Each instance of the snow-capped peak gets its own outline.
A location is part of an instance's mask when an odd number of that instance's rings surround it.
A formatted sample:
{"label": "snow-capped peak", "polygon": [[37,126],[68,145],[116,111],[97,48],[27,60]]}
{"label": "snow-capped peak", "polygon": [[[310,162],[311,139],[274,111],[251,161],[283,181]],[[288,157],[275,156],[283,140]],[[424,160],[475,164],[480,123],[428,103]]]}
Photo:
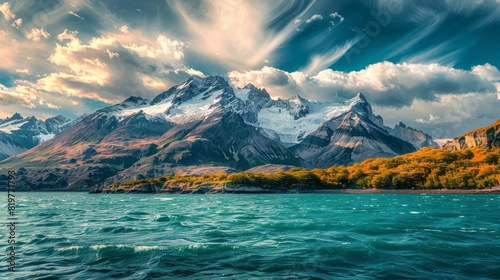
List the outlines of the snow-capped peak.
{"label": "snow-capped peak", "polygon": [[16,113],[2,121],[0,124],[2,124],[18,120],[22,120],[24,119],[20,114],[16,112]]}
{"label": "snow-capped peak", "polygon": [[219,76],[211,76],[204,78],[193,76],[183,83],[173,87],[157,96],[150,103],[140,102],[138,105],[125,108],[113,106],[115,110],[108,110],[121,119],[133,114],[143,111],[146,118],[162,118],[168,121],[176,123],[182,123],[196,119],[200,119],[210,114],[216,108],[224,108],[239,112],[244,108],[243,101],[235,97],[234,91],[224,78]]}
{"label": "snow-capped peak", "polygon": [[52,138],[58,133],[71,125],[72,121],[61,115],[55,117],[49,118],[44,121],[40,120],[33,116],[24,118],[19,114],[17,113],[11,117],[6,119],[0,123],[0,132],[24,139],[34,145]]}
{"label": "snow-capped peak", "polygon": [[121,105],[124,107],[131,107],[145,105],[149,105],[150,101],[141,97],[133,96],[130,97],[122,102]]}
{"label": "snow-capped peak", "polygon": [[222,76],[211,76],[202,78],[197,76],[193,76],[183,83],[173,87],[155,97],[151,102],[141,98],[130,98],[122,103],[102,110],[113,114],[120,120],[142,111],[146,119],[156,118],[175,123],[184,123],[194,120],[203,119],[219,108],[235,112],[241,115],[246,122],[260,129],[271,138],[278,139],[284,143],[298,143],[307,135],[325,122],[350,110],[362,117],[374,120],[370,105],[362,94],[358,93],[353,99],[338,104],[308,100],[298,95],[285,99],[279,98],[275,101],[264,88],[260,89],[249,83],[242,88],[233,89]]}
{"label": "snow-capped peak", "polygon": [[350,100],[351,104],[350,107],[351,111],[352,111],[357,114],[357,115],[369,120],[374,121],[374,117],[371,106],[367,101],[363,94],[359,93],[357,93],[356,97]]}

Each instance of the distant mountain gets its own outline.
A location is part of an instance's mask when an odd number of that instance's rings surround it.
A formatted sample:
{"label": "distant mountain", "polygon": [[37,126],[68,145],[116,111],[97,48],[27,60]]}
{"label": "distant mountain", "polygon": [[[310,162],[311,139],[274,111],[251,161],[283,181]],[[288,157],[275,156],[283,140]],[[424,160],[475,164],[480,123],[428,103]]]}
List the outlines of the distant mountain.
{"label": "distant mountain", "polygon": [[382,157],[391,157],[415,151],[415,147],[411,144],[401,139],[391,135],[383,128],[374,123],[375,117],[372,112],[372,108],[363,95],[359,93],[356,97],[351,100],[350,110],[325,122],[318,128],[314,131],[306,136],[304,140],[299,144],[291,147],[292,151],[311,164],[312,167],[327,167],[338,164],[347,165],[362,161],[367,158]]}
{"label": "distant mountain", "polygon": [[410,143],[417,149],[430,146],[435,147],[440,147],[432,138],[431,136],[421,131],[412,128],[405,125],[405,124],[401,122],[398,124],[396,124],[394,128],[385,127],[388,132],[392,135],[406,141]]}
{"label": "distant mountain", "polygon": [[451,151],[456,150],[460,150],[471,147],[481,147],[485,148],[500,147],[500,119],[493,123],[492,125],[474,130],[455,138],[451,141],[445,144],[443,148]]}
{"label": "distant mountain", "polygon": [[68,119],[60,115],[55,117],[46,119],[45,122],[34,117],[23,118],[20,114],[16,113],[12,116],[0,121],[0,161],[6,158],[23,152],[34,147],[40,143],[50,139],[71,125],[71,120]]}
{"label": "distant mountain", "polygon": [[217,76],[202,78],[193,76],[184,83],[177,85],[149,100],[138,97],[131,97],[121,103],[98,110],[94,113],[80,118],[78,122],[49,140],[20,155],[11,157],[0,163],[0,171],[9,168],[19,169],[19,188],[30,189],[87,189],[112,183],[172,174],[186,174],[244,170],[268,164],[287,166],[324,167],[339,164],[351,164],[372,157],[388,157],[414,151],[415,146],[390,134],[383,125],[383,120],[374,116],[370,105],[361,93],[347,102],[337,104],[307,100],[297,95],[289,99],[272,99],[265,89],[260,89],[250,84],[242,88],[233,89],[224,78]]}

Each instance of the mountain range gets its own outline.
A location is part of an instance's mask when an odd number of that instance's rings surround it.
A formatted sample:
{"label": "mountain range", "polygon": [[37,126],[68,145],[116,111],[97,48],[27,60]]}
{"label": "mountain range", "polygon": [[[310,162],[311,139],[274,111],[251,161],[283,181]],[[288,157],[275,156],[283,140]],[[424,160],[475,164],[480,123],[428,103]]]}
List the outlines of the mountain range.
{"label": "mountain range", "polygon": [[[338,165],[348,165],[374,157],[390,157],[414,151],[424,146],[438,146],[429,135],[400,123],[392,129],[384,125],[382,117],[373,115],[371,106],[360,92],[352,99],[339,104],[307,100],[297,95],[288,99],[273,99],[265,89],[260,89],[250,84],[242,88],[232,88],[222,76],[211,76],[204,78],[193,76],[185,82],[173,87],[150,100],[139,97],[131,97],[119,104],[107,107],[73,121],[56,116],[58,126],[50,118],[43,122],[35,120],[39,132],[34,132],[21,125],[2,131],[7,140],[16,135],[30,135],[33,142],[15,146],[22,148],[10,153],[10,157],[0,162],[0,173],[10,169],[18,170],[18,189],[88,189],[117,182],[173,174],[188,174],[221,171],[231,172],[245,170],[266,164],[295,166],[311,168]],[[15,121],[11,118],[1,122],[7,127],[13,127]],[[16,116],[17,121],[21,124],[22,117]]]}
{"label": "mountain range", "polygon": [[65,129],[72,125],[73,122],[61,115],[51,118],[49,118],[44,121],[38,119],[32,116],[32,117],[23,118],[20,114],[17,113],[6,119],[0,119],[0,161],[11,156],[21,153],[32,148],[40,143],[51,139]]}

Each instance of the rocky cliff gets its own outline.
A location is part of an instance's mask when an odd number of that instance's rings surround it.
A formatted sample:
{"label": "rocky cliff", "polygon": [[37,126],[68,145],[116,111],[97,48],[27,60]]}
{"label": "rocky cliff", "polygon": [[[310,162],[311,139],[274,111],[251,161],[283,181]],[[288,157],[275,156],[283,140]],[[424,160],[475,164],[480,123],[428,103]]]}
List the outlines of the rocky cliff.
{"label": "rocky cliff", "polygon": [[443,148],[451,151],[455,150],[459,150],[471,147],[481,147],[485,148],[500,147],[500,119],[496,121],[496,122],[489,126],[474,130],[455,138],[450,142],[444,145]]}

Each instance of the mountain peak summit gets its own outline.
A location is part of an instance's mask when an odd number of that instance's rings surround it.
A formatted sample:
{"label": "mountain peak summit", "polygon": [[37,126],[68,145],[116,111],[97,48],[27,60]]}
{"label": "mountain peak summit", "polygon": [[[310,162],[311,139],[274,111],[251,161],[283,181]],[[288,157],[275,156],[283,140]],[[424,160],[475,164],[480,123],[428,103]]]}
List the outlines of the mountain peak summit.
{"label": "mountain peak summit", "polygon": [[16,113],[12,115],[13,116],[7,118],[2,121],[2,123],[5,123],[16,120],[22,120],[24,119],[20,114],[16,112]]}
{"label": "mountain peak summit", "polygon": [[356,97],[350,100],[352,102],[351,103],[350,107],[353,112],[362,117],[373,121],[375,119],[374,118],[371,106],[366,99],[362,93],[357,93]]}
{"label": "mountain peak summit", "polygon": [[366,101],[366,99],[364,95],[360,92],[358,92],[355,98],[358,99],[365,101]]}

